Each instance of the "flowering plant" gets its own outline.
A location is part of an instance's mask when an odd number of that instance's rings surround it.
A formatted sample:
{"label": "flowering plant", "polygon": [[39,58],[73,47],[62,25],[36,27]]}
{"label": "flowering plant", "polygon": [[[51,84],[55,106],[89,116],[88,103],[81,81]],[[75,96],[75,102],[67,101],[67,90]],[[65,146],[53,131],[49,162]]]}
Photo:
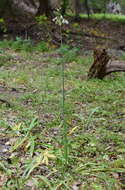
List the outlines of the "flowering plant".
{"label": "flowering plant", "polygon": [[67,20],[61,15],[60,10],[61,9],[57,9],[57,11],[55,13],[56,17],[52,19],[54,20],[51,20],[57,24],[57,25],[61,26],[63,24],[69,24],[68,20]]}
{"label": "flowering plant", "polygon": [[[63,128],[63,137],[64,153],[65,162],[64,166],[67,166],[68,162],[68,148],[69,144],[68,146],[69,142],[68,144],[68,138],[67,134],[68,130],[67,126],[68,126],[65,119],[65,65],[63,60],[62,62],[62,72],[61,70],[62,78],[62,123],[61,121]],[[53,22],[55,22],[55,24],[59,25],[60,29],[60,37],[61,35],[60,47],[62,47],[63,40],[61,39],[63,38],[62,33],[62,25],[65,24],[69,24],[68,20],[65,19],[61,14],[61,10],[59,9],[57,9],[56,13],[55,11],[55,16],[57,17],[53,18]]]}

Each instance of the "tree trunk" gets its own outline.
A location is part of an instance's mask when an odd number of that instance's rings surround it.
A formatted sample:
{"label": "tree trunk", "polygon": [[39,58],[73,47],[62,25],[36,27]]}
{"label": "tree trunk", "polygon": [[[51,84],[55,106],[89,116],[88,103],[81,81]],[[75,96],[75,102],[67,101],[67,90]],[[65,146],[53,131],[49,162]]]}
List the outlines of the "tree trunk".
{"label": "tree trunk", "polygon": [[105,76],[113,72],[116,72],[125,71],[125,61],[112,60],[110,57],[107,53],[105,49],[101,50],[94,50],[94,61],[92,65],[89,70],[88,75],[88,79],[95,78],[103,79]]}
{"label": "tree trunk", "polygon": [[40,0],[40,6],[38,10],[38,14],[37,12],[38,15],[43,14],[45,14],[47,16],[51,14],[50,11],[51,13],[50,8],[51,10],[49,0],[45,0],[43,4],[43,0]]}
{"label": "tree trunk", "polygon": [[20,22],[23,20],[25,21],[26,20],[31,19],[35,17],[35,15],[42,14],[50,15],[55,8],[60,4],[60,0],[0,0],[0,17],[4,18],[8,17],[9,18],[13,17],[15,18],[19,18]]}
{"label": "tree trunk", "polygon": [[90,10],[88,2],[88,0],[85,0],[84,2],[85,8],[88,16],[88,20],[90,15]]}
{"label": "tree trunk", "polygon": [[5,12],[6,12],[7,9],[8,11],[8,0],[0,0],[0,17],[3,17]]}
{"label": "tree trunk", "polygon": [[[59,4],[60,6],[59,1],[61,0],[0,0],[0,17],[4,19],[5,21],[4,25],[5,24],[7,31],[13,33],[17,33],[17,34],[23,31],[26,32],[28,28],[32,26],[34,23],[36,14],[37,16],[39,15],[46,14],[48,17],[49,15],[51,16],[53,15],[53,11]],[[3,24],[0,23],[0,32],[3,32]]]}
{"label": "tree trunk", "polygon": [[78,17],[79,17],[79,15],[81,8],[80,0],[75,0],[75,16]]}
{"label": "tree trunk", "polygon": [[61,14],[64,15],[65,15],[67,7],[68,7],[69,1],[70,0],[63,0],[63,2],[61,8]]}
{"label": "tree trunk", "polygon": [[40,4],[39,0],[9,0],[9,1],[11,4],[11,9],[13,10],[13,14],[14,16],[18,16],[25,17],[26,16],[31,18],[32,17],[36,15],[40,6]]}

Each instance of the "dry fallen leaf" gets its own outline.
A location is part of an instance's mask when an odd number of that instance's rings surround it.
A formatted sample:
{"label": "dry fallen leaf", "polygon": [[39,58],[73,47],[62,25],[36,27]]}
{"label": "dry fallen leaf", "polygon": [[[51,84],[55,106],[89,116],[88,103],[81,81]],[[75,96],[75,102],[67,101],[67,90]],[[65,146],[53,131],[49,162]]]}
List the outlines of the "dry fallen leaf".
{"label": "dry fallen leaf", "polygon": [[80,190],[81,183],[78,181],[76,182],[74,182],[71,187],[72,190]]}
{"label": "dry fallen leaf", "polygon": [[46,150],[43,152],[43,157],[42,164],[44,164],[48,165],[49,158],[50,159],[55,159],[56,158],[55,155],[54,155],[48,152],[50,151]]}
{"label": "dry fallen leaf", "polygon": [[0,190],[2,190],[2,188],[4,184],[7,180],[7,176],[3,175],[5,174],[0,173]]}
{"label": "dry fallen leaf", "polygon": [[117,173],[112,173],[112,174],[115,179],[119,179],[119,174]]}

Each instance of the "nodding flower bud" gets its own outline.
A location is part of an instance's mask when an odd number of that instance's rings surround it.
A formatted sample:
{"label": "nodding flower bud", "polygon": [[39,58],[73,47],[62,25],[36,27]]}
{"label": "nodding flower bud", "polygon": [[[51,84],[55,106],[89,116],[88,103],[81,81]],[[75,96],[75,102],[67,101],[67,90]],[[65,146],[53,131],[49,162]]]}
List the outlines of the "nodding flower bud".
{"label": "nodding flower bud", "polygon": [[65,24],[69,24],[68,20],[64,19],[63,19],[62,23]]}
{"label": "nodding flower bud", "polygon": [[54,22],[58,21],[57,20],[57,17],[56,17],[51,20]]}
{"label": "nodding flower bud", "polygon": [[54,18],[51,20],[60,26],[63,24],[69,24],[68,20],[66,20],[61,14],[59,15],[58,15]]}

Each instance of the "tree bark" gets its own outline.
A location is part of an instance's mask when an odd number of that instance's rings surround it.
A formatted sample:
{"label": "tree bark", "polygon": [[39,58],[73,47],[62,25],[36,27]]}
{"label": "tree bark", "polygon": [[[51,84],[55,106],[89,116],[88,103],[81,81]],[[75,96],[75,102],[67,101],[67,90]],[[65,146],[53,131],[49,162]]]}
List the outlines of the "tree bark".
{"label": "tree bark", "polygon": [[35,16],[37,13],[40,6],[40,4],[39,0],[9,0],[11,4],[11,7],[13,11],[13,14],[16,16],[21,16],[26,17],[24,16],[30,17]]}
{"label": "tree bark", "polygon": [[4,18],[8,17],[9,18],[13,17],[15,18],[19,18],[21,23],[22,20],[28,20],[30,17],[31,19],[37,15],[42,14],[51,15],[52,11],[60,5],[60,0],[0,0],[0,17]]}
{"label": "tree bark", "polygon": [[105,76],[113,72],[116,72],[125,71],[125,61],[113,60],[111,58],[107,53],[105,49],[101,50],[94,50],[94,55],[93,53],[94,61],[92,65],[89,70],[88,75],[88,79],[95,78],[103,79]]}
{"label": "tree bark", "polygon": [[84,2],[85,8],[88,16],[88,20],[90,15],[90,10],[88,0],[85,0]]}
{"label": "tree bark", "polygon": [[43,14],[43,13],[47,15],[45,16],[53,16],[54,14],[54,10],[55,10],[60,7],[60,0],[39,0],[40,2],[40,6],[38,12],[38,16],[39,14]]}
{"label": "tree bark", "polygon": [[68,7],[69,1],[70,0],[63,0],[63,2],[61,8],[61,14],[64,15],[65,15],[67,7]]}
{"label": "tree bark", "polygon": [[79,14],[81,9],[81,5],[79,0],[75,0],[75,16],[78,17],[79,17]]}
{"label": "tree bark", "polygon": [[4,13],[7,11],[8,7],[8,3],[9,5],[8,0],[0,0],[0,17],[2,17],[3,19]]}

